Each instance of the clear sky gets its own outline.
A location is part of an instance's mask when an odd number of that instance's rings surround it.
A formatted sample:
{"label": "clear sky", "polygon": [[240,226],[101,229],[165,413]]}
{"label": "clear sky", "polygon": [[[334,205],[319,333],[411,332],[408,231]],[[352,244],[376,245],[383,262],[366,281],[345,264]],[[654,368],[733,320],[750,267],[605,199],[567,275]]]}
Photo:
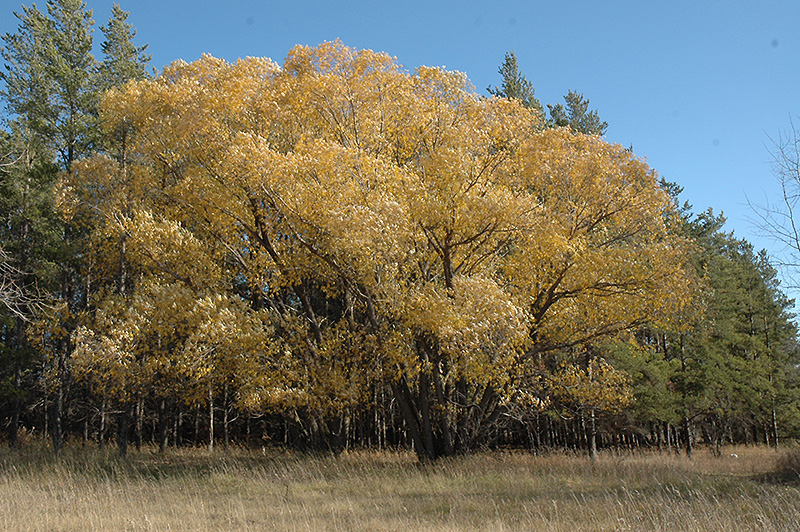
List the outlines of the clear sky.
{"label": "clear sky", "polygon": [[[231,60],[245,56],[267,56],[280,63],[294,44],[314,44],[338,38],[349,46],[388,52],[410,71],[418,65],[440,66],[465,72],[480,93],[500,81],[497,71],[506,51],[515,50],[523,74],[535,85],[537,97],[545,104],[559,102],[570,88],[584,94],[609,124],[606,139],[630,147],[667,179],[679,183],[696,213],[710,207],[728,216],[727,228],[774,253],[779,249],[748,221],[754,216],[746,203],[778,199],[779,189],[770,169],[769,139],[789,127],[790,118],[800,115],[800,0],[698,0],[472,1],[383,1],[154,0],[118,0],[138,31],[137,43],[148,44],[156,69],[180,58],[190,62],[205,53]],[[0,33],[15,32],[17,20],[10,14],[29,2],[0,0]],[[98,27],[108,19],[112,2],[87,0],[97,24],[96,46],[103,40]]]}

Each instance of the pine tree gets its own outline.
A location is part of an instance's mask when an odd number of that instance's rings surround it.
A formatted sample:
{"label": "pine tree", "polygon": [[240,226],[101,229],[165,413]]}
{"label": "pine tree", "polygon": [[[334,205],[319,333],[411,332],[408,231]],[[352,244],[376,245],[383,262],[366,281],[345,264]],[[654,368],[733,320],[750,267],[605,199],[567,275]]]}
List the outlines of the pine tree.
{"label": "pine tree", "polygon": [[518,100],[524,107],[536,110],[543,116],[544,110],[540,102],[535,96],[535,90],[532,83],[521,74],[515,53],[512,51],[505,54],[505,58],[498,71],[502,78],[502,82],[500,87],[490,87],[486,90],[493,96],[514,99]]}
{"label": "pine tree", "polygon": [[101,85],[103,89],[119,86],[132,79],[143,79],[148,75],[147,67],[152,55],[145,54],[148,45],[138,46],[132,43],[137,31],[126,21],[130,13],[123,11],[117,3],[112,6],[112,14],[107,24],[100,27],[105,39],[101,46],[104,57],[99,67]]}
{"label": "pine tree", "polygon": [[564,98],[566,105],[560,104],[548,104],[550,116],[547,124],[552,127],[568,127],[574,131],[587,134],[603,135],[609,126],[605,121],[601,121],[596,110],[588,111],[589,101],[583,95],[570,90]]}
{"label": "pine tree", "polygon": [[[132,77],[143,78],[148,58],[142,53],[145,47],[135,47],[131,41],[135,33],[126,22],[127,14],[115,5],[109,23],[102,28],[107,39],[103,46],[105,61],[100,65],[92,54],[93,14],[82,0],[48,0],[45,13],[34,7],[23,7],[21,13],[15,13],[20,22],[16,33],[3,35],[4,46],[0,54],[6,66],[0,77],[4,85],[0,95],[12,120],[10,133],[16,161],[6,172],[3,210],[10,217],[3,243],[22,272],[37,269],[38,289],[47,290],[56,302],[48,316],[41,316],[36,325],[42,334],[27,334],[38,338],[38,347],[49,369],[42,374],[53,376],[54,400],[50,425],[55,449],[60,450],[63,444],[62,416],[68,379],[67,362],[71,349],[69,333],[74,327],[76,312],[85,308],[92,285],[83,249],[86,244],[91,220],[55,215],[56,198],[52,192],[57,179],[69,179],[74,163],[108,142],[101,139],[98,124],[98,104],[101,91]],[[20,324],[13,336],[17,345],[24,342]],[[46,254],[47,260],[59,267],[42,269]],[[41,332],[51,326],[50,333]],[[56,330],[64,334],[50,334]]]}
{"label": "pine tree", "polygon": [[75,159],[88,153],[94,142],[97,98],[96,83],[97,78],[96,63],[92,53],[92,13],[81,0],[50,0],[47,4],[47,15],[34,7],[23,7],[22,14],[16,14],[20,22],[17,34],[6,34],[3,38],[5,45],[1,55],[7,66],[0,76],[5,83],[4,96],[9,112],[26,120],[31,131],[59,157],[62,168],[68,170]]}

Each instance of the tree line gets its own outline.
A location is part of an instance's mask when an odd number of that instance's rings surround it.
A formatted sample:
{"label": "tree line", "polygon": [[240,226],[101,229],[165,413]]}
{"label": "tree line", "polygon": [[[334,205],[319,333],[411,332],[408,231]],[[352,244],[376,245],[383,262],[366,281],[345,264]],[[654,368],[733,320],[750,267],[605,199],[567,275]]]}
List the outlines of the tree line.
{"label": "tree line", "polygon": [[156,75],[123,10],[116,5],[103,31],[102,61],[92,56],[92,14],[81,0],[49,0],[46,13],[23,6],[17,33],[3,36],[5,123],[0,171],[4,304],[0,326],[0,417],[9,444],[18,445],[22,434],[48,434],[58,452],[67,437],[106,444],[115,439],[122,456],[134,445],[279,444],[301,449],[339,451],[348,447],[413,448],[422,461],[497,446],[582,449],[595,456],[599,447],[686,448],[701,440],[718,451],[725,442],[766,442],[798,435],[798,349],[791,307],[767,255],[723,230],[724,219],[710,211],[698,214],[679,202],[680,186],[664,181],[630,150],[601,139],[607,127],[583,96],[572,91],[546,113],[510,52],[501,66],[502,85],[478,96],[463,74],[423,66],[409,73],[390,56],[333,42],[293,48],[281,66],[268,59],[177,61]]}

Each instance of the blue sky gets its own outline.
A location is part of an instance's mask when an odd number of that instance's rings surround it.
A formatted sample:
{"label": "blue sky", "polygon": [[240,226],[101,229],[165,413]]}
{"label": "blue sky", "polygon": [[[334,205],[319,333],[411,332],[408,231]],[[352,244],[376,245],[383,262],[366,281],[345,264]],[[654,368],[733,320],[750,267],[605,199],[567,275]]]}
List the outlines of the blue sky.
{"label": "blue sky", "polygon": [[[195,60],[204,52],[230,60],[245,56],[268,56],[280,63],[294,44],[315,44],[338,38],[350,46],[388,52],[409,70],[422,64],[464,71],[480,93],[500,82],[497,70],[506,51],[515,50],[522,71],[535,87],[537,97],[544,103],[557,103],[570,88],[583,93],[609,124],[606,140],[631,147],[664,177],[685,187],[684,197],[698,212],[710,207],[727,215],[729,229],[776,254],[778,248],[768,239],[759,236],[746,200],[758,203],[778,198],[779,190],[769,164],[768,140],[789,126],[790,118],[800,116],[800,0],[718,1],[646,0],[634,1],[458,1],[368,2],[235,0],[223,1],[120,0],[122,8],[131,13],[129,20],[138,30],[137,43],[148,43],[154,66],[160,68],[176,59]],[[1,0],[0,34],[17,30],[11,12],[21,10],[19,1]],[[102,40],[98,27],[108,19],[112,2],[87,0],[97,24],[96,44]]]}

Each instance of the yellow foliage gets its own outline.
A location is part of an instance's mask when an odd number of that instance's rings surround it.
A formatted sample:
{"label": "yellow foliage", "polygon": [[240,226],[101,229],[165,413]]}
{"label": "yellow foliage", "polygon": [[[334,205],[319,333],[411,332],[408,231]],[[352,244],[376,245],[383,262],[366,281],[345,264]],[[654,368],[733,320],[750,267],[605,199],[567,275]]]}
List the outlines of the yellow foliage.
{"label": "yellow foliage", "polygon": [[[292,49],[282,68],[267,59],[246,58],[233,64],[208,56],[190,64],[176,62],[155,79],[132,82],[107,94],[101,105],[105,128],[131,127],[130,152],[124,172],[103,156],[82,163],[75,174],[86,183],[104,183],[93,193],[106,195],[94,201],[129,239],[131,259],[161,284],[158,298],[151,292],[125,312],[138,312],[125,323],[149,323],[147,337],[158,336],[159,320],[181,322],[189,366],[197,373],[209,344],[217,351],[258,351],[262,342],[225,344],[227,338],[248,337],[247,311],[204,300],[201,294],[218,294],[233,275],[244,277],[252,289],[268,294],[313,283],[346,305],[351,319],[325,324],[303,308],[304,320],[287,311],[280,319],[289,344],[275,371],[283,376],[279,386],[253,385],[246,401],[296,405],[320,401],[333,408],[353,403],[370,374],[351,369],[375,363],[391,378],[413,378],[430,363],[445,369],[442,378],[504,388],[515,374],[514,365],[530,353],[591,340],[648,321],[668,322],[688,307],[693,295],[685,242],[670,231],[665,222],[672,208],[653,171],[628,151],[595,137],[539,127],[541,118],[512,100],[480,98],[461,74],[423,66],[409,74],[386,54],[348,48],[338,42]],[[101,351],[97,332],[84,331],[80,339],[94,352]],[[420,339],[435,347],[435,360],[424,360],[418,348]],[[595,370],[604,379],[612,376],[601,363]],[[130,354],[120,332],[113,339]],[[64,193],[81,195],[73,183]],[[164,285],[170,278],[182,281],[181,285]]]}
{"label": "yellow foliage", "polygon": [[268,375],[274,352],[268,314],[250,311],[241,300],[226,295],[212,294],[201,297],[181,283],[162,284],[154,279],[142,283],[131,297],[103,293],[97,304],[91,324],[79,327],[73,335],[75,347],[71,362],[76,376],[90,382],[99,394],[125,403],[154,392],[159,397],[180,397],[189,404],[205,401],[209,385],[217,389],[227,383],[235,390],[241,388],[243,395],[239,398],[244,404],[247,387],[263,385],[262,377]]}
{"label": "yellow foliage", "polygon": [[577,405],[581,408],[590,408],[612,412],[617,412],[630,404],[633,399],[629,376],[625,373],[617,370],[602,358],[592,357],[586,368],[573,364],[564,364],[553,374],[548,377],[548,384],[553,391],[553,395],[566,401]]}

